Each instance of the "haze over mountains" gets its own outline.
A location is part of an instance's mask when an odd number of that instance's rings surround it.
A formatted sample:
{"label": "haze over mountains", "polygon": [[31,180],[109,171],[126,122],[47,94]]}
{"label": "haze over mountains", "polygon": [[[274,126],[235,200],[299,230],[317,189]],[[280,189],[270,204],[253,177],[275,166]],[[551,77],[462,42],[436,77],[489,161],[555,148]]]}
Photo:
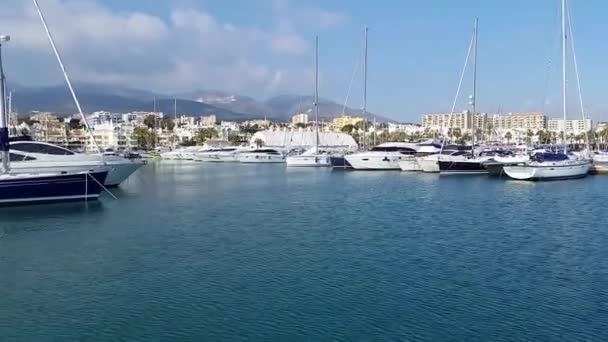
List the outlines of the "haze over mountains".
{"label": "haze over mountains", "polygon": [[[174,113],[174,98],[177,98],[177,115],[201,116],[215,114],[219,120],[233,120],[240,121],[264,118],[279,121],[289,121],[294,114],[308,111],[312,114],[314,98],[312,96],[284,95],[275,96],[265,101],[260,101],[250,97],[213,90],[203,90],[189,93],[174,95],[160,94],[138,89],[83,83],[74,85],[83,110],[87,113],[103,110],[113,112],[154,111],[154,98],[156,98],[156,109],[170,115]],[[13,109],[20,113],[28,113],[32,111],[45,111],[52,112],[62,115],[68,115],[78,112],[67,87],[63,85],[39,87],[28,87],[16,85],[9,85],[8,89],[13,91]],[[333,101],[326,99],[320,99],[319,104],[320,118],[326,120],[339,116],[343,113],[343,106]],[[344,112],[348,114],[360,115],[362,110],[345,107]],[[375,117],[379,121],[395,121],[378,115],[369,113],[369,118]]]}

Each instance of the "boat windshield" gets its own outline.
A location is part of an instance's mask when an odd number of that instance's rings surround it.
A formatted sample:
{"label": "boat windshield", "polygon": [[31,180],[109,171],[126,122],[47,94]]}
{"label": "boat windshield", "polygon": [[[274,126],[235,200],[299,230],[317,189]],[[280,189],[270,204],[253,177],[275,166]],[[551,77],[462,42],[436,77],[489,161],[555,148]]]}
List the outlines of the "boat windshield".
{"label": "boat windshield", "polygon": [[562,153],[535,153],[532,158],[537,161],[539,162],[548,161],[563,161],[568,159],[568,156]]}
{"label": "boat windshield", "polygon": [[398,146],[376,146],[371,149],[372,152],[399,152],[403,154],[415,153],[417,151],[411,148]]}
{"label": "boat windshield", "polygon": [[64,148],[52,145],[28,142],[19,142],[11,144],[10,148],[13,150],[29,153],[45,154],[50,155],[75,155],[75,153],[71,151]]}

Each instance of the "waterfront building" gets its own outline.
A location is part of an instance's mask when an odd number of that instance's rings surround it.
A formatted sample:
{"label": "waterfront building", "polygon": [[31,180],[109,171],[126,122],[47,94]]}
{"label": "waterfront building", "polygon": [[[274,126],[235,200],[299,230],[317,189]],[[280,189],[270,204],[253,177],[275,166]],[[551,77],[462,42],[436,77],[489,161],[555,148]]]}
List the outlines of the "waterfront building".
{"label": "waterfront building", "polygon": [[500,131],[522,130],[524,131],[531,130],[536,132],[547,128],[547,117],[541,112],[527,112],[523,113],[509,113],[505,115],[494,115],[489,122],[495,130]]}
{"label": "waterfront building", "polygon": [[30,119],[33,123],[31,133],[33,139],[36,140],[61,145],[65,145],[67,142],[68,127],[63,120],[59,120],[56,115],[46,112],[38,112],[38,113],[30,117]]}
{"label": "waterfront building", "polygon": [[217,121],[216,115],[210,115],[208,116],[202,116],[199,121],[201,126],[205,127],[214,126],[216,125]]}
{"label": "waterfront building", "polygon": [[[250,145],[254,146],[259,138],[264,144],[264,146],[275,148],[296,149],[306,149],[315,146],[316,132],[312,130],[295,130],[268,130],[256,132],[250,139]],[[356,150],[358,146],[356,142],[351,135],[339,132],[323,132],[319,131],[319,146],[343,149],[348,150]]]}
{"label": "waterfront building", "polygon": [[132,149],[137,147],[137,142],[133,134],[135,125],[128,123],[115,124],[111,122],[104,122],[106,123],[97,124],[91,127],[91,134],[86,134],[86,151],[97,151],[93,139],[94,136],[95,141],[100,148],[104,150],[110,149],[118,151]]}
{"label": "waterfront building", "polygon": [[309,117],[307,113],[298,113],[293,116],[291,121],[292,125],[302,124],[306,125],[309,121]]}
{"label": "waterfront building", "polygon": [[469,111],[465,111],[451,114],[449,113],[423,114],[422,117],[422,128],[424,129],[433,130],[441,132],[441,131],[450,127],[453,128],[459,128],[462,132],[471,130],[473,123],[473,114]]}
{"label": "waterfront building", "polygon": [[354,126],[358,123],[364,121],[364,117],[359,117],[347,115],[341,115],[341,116],[334,118],[331,125],[334,128],[339,130],[348,125]]}
{"label": "waterfront building", "polygon": [[547,127],[548,130],[554,132],[564,132],[564,131],[568,134],[579,134],[587,132],[592,129],[592,119],[578,120],[566,120],[560,119],[552,118],[548,120]]}
{"label": "waterfront building", "polygon": [[388,123],[387,126],[387,130],[389,134],[398,133],[405,133],[410,134],[423,132],[425,130],[424,129],[421,125],[408,123]]}

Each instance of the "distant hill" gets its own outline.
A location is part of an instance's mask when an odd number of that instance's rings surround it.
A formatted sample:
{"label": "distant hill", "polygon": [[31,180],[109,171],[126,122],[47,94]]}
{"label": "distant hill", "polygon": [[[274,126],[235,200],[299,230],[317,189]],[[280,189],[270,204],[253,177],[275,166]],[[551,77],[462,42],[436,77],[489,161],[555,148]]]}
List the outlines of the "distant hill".
{"label": "distant hill", "polygon": [[[289,121],[294,114],[309,111],[313,114],[313,96],[285,95],[276,96],[265,101],[259,101],[247,96],[212,90],[202,90],[189,93],[177,95],[177,115],[186,115],[197,116],[215,114],[219,120],[232,120],[241,121],[266,117],[273,120],[284,121]],[[113,112],[152,111],[154,107],[154,98],[157,97],[157,109],[171,116],[174,111],[173,96],[169,96],[137,89],[85,83],[77,83],[75,88],[84,112],[89,113],[102,110]],[[70,115],[77,112],[68,88],[64,85],[41,87],[13,86],[14,91],[13,98],[13,108],[21,113],[36,111],[47,111],[65,115]],[[319,109],[321,119],[330,120],[340,115],[343,110],[342,105],[327,99],[320,99]],[[383,121],[393,122],[393,120],[379,115],[368,113],[368,117]],[[346,107],[345,112],[349,114],[361,115],[361,110]]]}

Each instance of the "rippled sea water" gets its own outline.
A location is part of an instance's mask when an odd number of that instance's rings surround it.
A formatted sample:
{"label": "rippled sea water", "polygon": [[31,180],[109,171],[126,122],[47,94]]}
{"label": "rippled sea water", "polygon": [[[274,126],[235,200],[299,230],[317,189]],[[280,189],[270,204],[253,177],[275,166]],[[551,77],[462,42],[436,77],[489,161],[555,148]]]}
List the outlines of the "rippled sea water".
{"label": "rippled sea water", "polygon": [[0,209],[0,341],[164,341],[168,340],[223,341],[608,341],[608,177],[591,177],[581,180],[541,183],[514,182],[480,177],[456,177],[394,172],[333,172],[329,170],[287,169],[282,165],[204,164],[190,162],[152,162],[116,191],[118,202],[106,196],[98,203],[53,205]]}

